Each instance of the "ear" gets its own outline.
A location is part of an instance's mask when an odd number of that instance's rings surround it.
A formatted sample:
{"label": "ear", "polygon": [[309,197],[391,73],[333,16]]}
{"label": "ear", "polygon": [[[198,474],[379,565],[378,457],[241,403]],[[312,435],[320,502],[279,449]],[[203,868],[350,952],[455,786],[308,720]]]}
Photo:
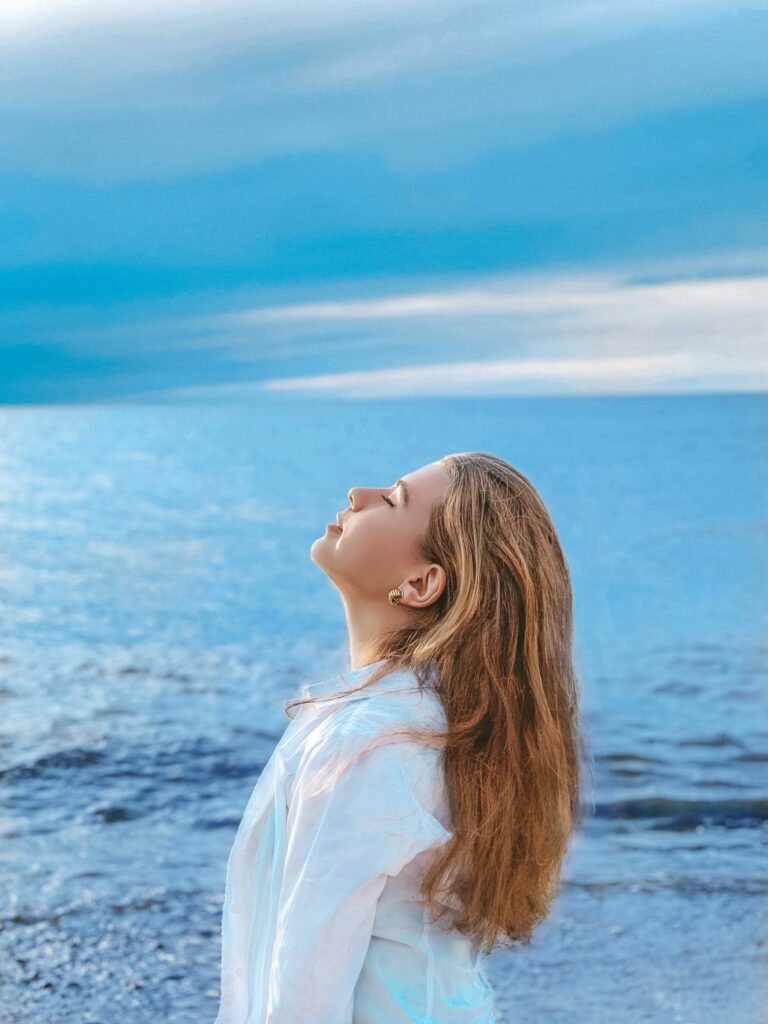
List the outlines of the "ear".
{"label": "ear", "polygon": [[447,580],[444,568],[437,563],[431,563],[425,567],[422,574],[411,576],[399,585],[403,593],[403,597],[399,603],[418,610],[427,607],[435,602],[444,591]]}

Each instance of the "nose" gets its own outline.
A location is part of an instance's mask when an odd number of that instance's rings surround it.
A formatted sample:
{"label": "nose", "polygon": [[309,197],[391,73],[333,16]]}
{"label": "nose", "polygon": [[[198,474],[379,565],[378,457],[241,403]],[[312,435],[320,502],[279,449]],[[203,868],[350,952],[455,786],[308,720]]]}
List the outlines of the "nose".
{"label": "nose", "polygon": [[365,503],[367,492],[371,490],[370,488],[352,487],[348,493],[348,501],[351,509],[354,510],[358,509]]}

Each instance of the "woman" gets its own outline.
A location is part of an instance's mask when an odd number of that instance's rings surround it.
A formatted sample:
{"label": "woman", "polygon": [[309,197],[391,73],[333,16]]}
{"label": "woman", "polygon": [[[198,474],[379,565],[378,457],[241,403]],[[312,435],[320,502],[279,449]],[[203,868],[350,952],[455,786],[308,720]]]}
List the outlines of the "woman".
{"label": "woman", "polygon": [[495,1021],[493,995],[480,958],[498,945],[526,941],[551,908],[570,835],[580,822],[577,684],[572,661],[572,597],[569,573],[550,515],[530,482],[507,462],[483,451],[447,455],[385,488],[355,487],[349,493],[349,505],[313,544],[310,555],[338,589],[346,614],[352,670],[306,687],[285,708],[291,721],[251,794],[229,859],[222,925],[221,1004],[215,1024],[477,1024]]}

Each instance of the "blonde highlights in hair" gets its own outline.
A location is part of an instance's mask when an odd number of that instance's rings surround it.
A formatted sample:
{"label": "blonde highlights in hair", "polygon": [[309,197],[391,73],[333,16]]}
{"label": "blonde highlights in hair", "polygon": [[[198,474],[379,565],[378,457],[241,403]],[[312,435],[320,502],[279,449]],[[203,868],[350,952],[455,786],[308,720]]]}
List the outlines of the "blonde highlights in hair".
{"label": "blonde highlights in hair", "polygon": [[[354,692],[361,692],[394,669],[412,670],[420,685],[436,688],[445,711],[446,730],[399,729],[376,738],[366,749],[397,736],[439,747],[452,823],[453,837],[439,848],[422,881],[422,897],[434,920],[449,917],[444,926],[470,936],[488,954],[495,946],[527,941],[552,908],[571,833],[580,826],[580,758],[585,749],[579,726],[578,687],[573,661],[573,612],[570,574],[553,522],[540,496],[527,478],[503,459],[486,452],[470,451],[443,456],[451,480],[445,498],[434,505],[419,543],[421,557],[444,567],[447,583],[440,597],[413,621],[381,637],[372,660],[384,660]],[[287,702],[286,715],[293,707],[319,699],[310,697]]]}

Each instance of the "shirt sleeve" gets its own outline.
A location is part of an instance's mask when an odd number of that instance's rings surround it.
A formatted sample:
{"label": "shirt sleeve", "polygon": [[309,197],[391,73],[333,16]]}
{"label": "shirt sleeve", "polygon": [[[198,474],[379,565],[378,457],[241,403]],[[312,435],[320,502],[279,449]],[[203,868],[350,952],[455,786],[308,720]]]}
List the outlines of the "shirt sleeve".
{"label": "shirt sleeve", "polygon": [[450,838],[450,834],[417,796],[418,749],[414,741],[390,743],[363,753],[349,765],[349,761],[371,737],[353,728],[341,733],[328,729],[328,735],[306,752],[295,777],[287,817],[286,853],[279,899],[265,1024],[352,1024],[354,990],[370,943],[377,902],[388,876],[396,875],[415,855]]}

